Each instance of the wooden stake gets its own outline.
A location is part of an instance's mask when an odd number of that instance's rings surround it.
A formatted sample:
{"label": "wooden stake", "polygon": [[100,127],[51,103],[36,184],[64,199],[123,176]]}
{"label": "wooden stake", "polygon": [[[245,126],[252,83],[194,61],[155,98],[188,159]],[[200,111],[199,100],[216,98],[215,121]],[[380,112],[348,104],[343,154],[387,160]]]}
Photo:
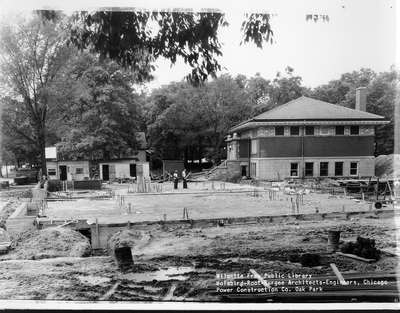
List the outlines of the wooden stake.
{"label": "wooden stake", "polygon": [[348,285],[348,284],[344,279],[342,275],[334,263],[330,263],[330,265],[332,269],[339,281],[341,285]]}
{"label": "wooden stake", "polygon": [[270,288],[270,285],[257,273],[254,269],[250,269],[250,271],[253,275],[264,287],[269,288]]}
{"label": "wooden stake", "polygon": [[166,301],[171,301],[173,297],[173,294],[177,286],[177,284],[178,283],[174,282],[169,289],[163,300]]}
{"label": "wooden stake", "polygon": [[118,287],[120,283],[119,281],[117,282],[116,282],[108,292],[98,299],[101,300],[107,300],[114,294]]}
{"label": "wooden stake", "polygon": [[95,222],[95,226],[97,241],[98,248],[100,247],[100,243],[99,228],[98,219],[96,218]]}

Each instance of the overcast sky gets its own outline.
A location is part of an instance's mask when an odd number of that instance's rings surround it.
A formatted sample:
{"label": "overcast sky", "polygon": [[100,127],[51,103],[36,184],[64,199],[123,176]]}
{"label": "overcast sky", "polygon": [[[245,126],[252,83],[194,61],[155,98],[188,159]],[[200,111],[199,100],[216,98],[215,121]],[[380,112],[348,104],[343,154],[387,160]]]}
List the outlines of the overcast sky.
{"label": "overcast sky", "polygon": [[[274,34],[274,43],[265,45],[262,50],[250,44],[243,46],[239,45],[241,37],[240,26],[242,19],[242,8],[232,8],[227,10],[227,16],[230,26],[222,31],[220,38],[224,44],[223,55],[220,60],[226,71],[234,75],[241,73],[251,77],[259,71],[264,78],[273,78],[277,71],[283,71],[287,65],[295,68],[295,73],[301,76],[305,85],[313,87],[339,77],[343,73],[367,67],[379,72],[388,70],[395,61],[396,45],[394,0],[354,0],[350,1],[330,0],[301,0],[291,1],[280,0],[266,2],[258,7],[276,14],[271,21]],[[155,80],[149,85],[154,86],[167,83],[172,80],[180,80],[190,69],[181,63],[171,68],[168,61],[159,61]],[[329,22],[320,22],[306,21],[306,15],[312,13],[329,15]]]}
{"label": "overcast sky", "polygon": [[[170,1],[148,0],[139,1],[125,0],[112,1],[108,0],[82,0],[58,1],[41,0],[29,1],[4,0],[3,5],[9,9],[23,8],[26,10],[52,4],[51,8],[74,9],[106,6],[137,7],[150,9],[161,8],[216,8],[224,11],[230,26],[223,29],[220,33],[220,40],[223,44],[223,56],[218,59],[224,67],[223,71],[233,75],[242,74],[252,76],[259,72],[263,77],[272,79],[278,71],[283,71],[287,65],[293,67],[296,74],[301,76],[306,86],[314,87],[340,77],[342,73],[367,67],[379,72],[389,70],[390,66],[396,63],[396,13],[395,0],[266,0],[260,1],[252,0],[236,2],[208,0],[198,1],[168,0]],[[265,45],[262,50],[251,44],[240,46],[241,35],[240,28],[244,11],[273,13],[271,22],[274,33],[274,43]],[[172,68],[168,60],[158,60],[155,80],[148,84],[149,89],[174,81],[181,80],[191,69],[182,62],[177,62]],[[329,22],[317,21],[306,21],[306,14],[325,14],[329,16]]]}

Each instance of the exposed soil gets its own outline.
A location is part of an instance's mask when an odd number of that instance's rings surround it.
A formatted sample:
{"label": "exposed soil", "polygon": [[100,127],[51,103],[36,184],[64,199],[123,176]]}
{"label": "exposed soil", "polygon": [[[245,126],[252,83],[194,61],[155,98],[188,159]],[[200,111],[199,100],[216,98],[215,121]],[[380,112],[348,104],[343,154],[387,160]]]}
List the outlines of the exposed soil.
{"label": "exposed soil", "polygon": [[[396,245],[396,228],[393,220],[383,219],[359,218],[347,221],[330,220],[314,222],[295,222],[284,225],[259,224],[218,227],[203,229],[176,229],[158,230],[151,234],[151,238],[145,246],[133,248],[134,268],[121,273],[112,257],[98,257],[76,258],[67,257],[38,260],[9,260],[0,262],[0,299],[9,299],[108,300],[130,300],[217,301],[221,300],[220,295],[216,294],[215,278],[217,273],[248,272],[253,269],[260,273],[309,273],[313,275],[334,275],[329,264],[334,262],[342,273],[351,272],[368,272],[395,271],[398,261],[396,257],[384,255],[376,263],[365,263],[327,252],[327,230],[333,228],[342,231],[340,240],[353,241],[359,236],[367,237],[375,239],[377,248],[395,249]],[[303,266],[297,262],[289,262],[304,253],[314,253],[320,256],[319,265],[312,267]]]}

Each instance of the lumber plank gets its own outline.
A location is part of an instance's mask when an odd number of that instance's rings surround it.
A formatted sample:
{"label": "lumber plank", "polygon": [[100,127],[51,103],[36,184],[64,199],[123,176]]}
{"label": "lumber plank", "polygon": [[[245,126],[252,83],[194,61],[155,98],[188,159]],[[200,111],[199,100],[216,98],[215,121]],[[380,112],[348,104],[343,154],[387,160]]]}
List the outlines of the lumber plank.
{"label": "lumber plank", "polygon": [[368,263],[372,263],[378,261],[375,259],[369,259],[365,258],[352,254],[348,254],[340,252],[336,252],[336,254],[342,256],[357,260],[362,261]]}
{"label": "lumber plank", "polygon": [[332,269],[339,281],[341,285],[346,285],[348,284],[344,279],[342,275],[334,263],[330,263],[330,265]]}

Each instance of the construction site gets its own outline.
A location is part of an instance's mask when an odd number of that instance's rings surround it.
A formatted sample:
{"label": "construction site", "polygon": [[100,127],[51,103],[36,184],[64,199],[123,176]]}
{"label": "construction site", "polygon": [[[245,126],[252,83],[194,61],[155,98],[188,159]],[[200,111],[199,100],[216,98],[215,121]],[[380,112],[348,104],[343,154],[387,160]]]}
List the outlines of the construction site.
{"label": "construction site", "polygon": [[295,5],[280,1],[249,3],[243,6],[227,4],[176,8],[174,4],[118,7],[116,3],[93,7],[83,1],[79,6],[21,6],[21,12],[12,5],[0,14],[0,227],[0,307],[20,309],[43,302],[46,309],[72,303],[129,308],[177,305],[180,309],[207,302],[222,309],[241,303],[274,303],[297,309],[296,303],[357,303],[360,307],[374,302],[376,307],[397,307],[400,299],[399,245],[400,213],[400,113],[397,70],[394,55],[396,13],[392,2],[374,0],[350,3],[298,1]]}
{"label": "construction site", "polygon": [[[187,189],[174,189],[172,182],[143,180],[136,183],[103,183],[99,190],[76,189],[66,184],[62,190],[50,192],[44,188],[11,188],[2,191],[2,224],[6,231],[2,229],[0,265],[1,299],[91,300],[208,301],[276,301],[280,302],[319,301],[398,301],[397,270],[399,254],[396,243],[398,208],[391,180],[374,179],[356,181],[314,180],[267,182],[246,180],[236,183],[210,180],[207,172],[195,175],[189,180]],[[240,285],[240,281],[253,281],[268,291],[261,292],[240,291],[227,286]],[[307,281],[328,280],[338,282],[320,289],[309,287]],[[309,280],[293,287],[288,279],[291,275],[309,275]],[[246,278],[236,277],[221,284],[218,277],[238,272]],[[344,281],[354,281],[355,285],[340,284]],[[266,282],[269,274],[275,277]]]}

